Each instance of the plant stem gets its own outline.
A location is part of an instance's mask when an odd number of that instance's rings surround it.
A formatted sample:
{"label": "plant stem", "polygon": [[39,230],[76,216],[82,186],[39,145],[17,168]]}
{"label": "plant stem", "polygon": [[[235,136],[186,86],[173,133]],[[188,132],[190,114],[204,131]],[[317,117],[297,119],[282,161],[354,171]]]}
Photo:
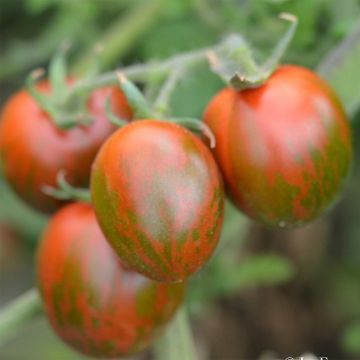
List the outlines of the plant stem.
{"label": "plant stem", "polygon": [[168,109],[171,96],[176,87],[176,86],[183,76],[184,74],[184,68],[181,66],[173,69],[169,75],[161,88],[157,98],[154,104],[154,110],[162,113],[166,113]]}
{"label": "plant stem", "polygon": [[[156,21],[161,13],[162,5],[163,0],[156,0],[148,1],[145,0],[139,1],[135,5],[124,18],[123,16],[113,23],[102,38],[99,44],[103,50],[99,53],[100,61],[102,66],[107,66],[114,62],[115,59],[121,57]],[[87,51],[83,52],[79,58],[77,59],[72,67],[73,72],[85,74],[93,64],[94,51],[93,47]]]}
{"label": "plant stem", "polygon": [[29,322],[40,314],[42,308],[40,299],[38,293],[36,289],[31,289],[26,292],[17,298],[1,309],[0,314],[0,345],[13,335],[17,331],[19,327],[28,322]]}
{"label": "plant stem", "polygon": [[[151,62],[143,64],[139,64],[119,69],[120,71],[130,79],[134,81],[142,81],[147,78],[149,74],[161,76],[164,76],[173,69],[179,66],[184,67],[194,66],[206,60],[209,51],[220,50],[224,45],[224,41],[214,46],[176,55],[160,62]],[[89,79],[85,79],[76,83],[69,91],[66,98],[71,98],[80,93],[89,92],[99,87],[110,85],[117,85],[118,81],[115,70],[110,72],[105,73],[97,77]]]}
{"label": "plant stem", "polygon": [[163,337],[158,342],[155,347],[156,360],[197,360],[196,350],[191,331],[185,306],[183,306],[178,312],[173,322],[169,326]]}

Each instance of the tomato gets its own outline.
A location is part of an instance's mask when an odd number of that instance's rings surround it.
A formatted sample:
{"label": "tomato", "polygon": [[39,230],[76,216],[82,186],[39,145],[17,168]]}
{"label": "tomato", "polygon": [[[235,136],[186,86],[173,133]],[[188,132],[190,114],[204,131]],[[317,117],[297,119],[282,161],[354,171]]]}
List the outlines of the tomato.
{"label": "tomato", "polygon": [[333,203],[343,186],[351,165],[352,156],[351,135],[348,122],[342,106],[334,91],[321,79],[311,71],[301,67],[288,65],[280,67],[260,88],[237,91],[227,88],[221,91],[211,100],[204,114],[204,120],[214,133],[217,145],[213,151],[224,177],[229,196],[238,207],[251,217],[269,225],[288,227],[301,225],[319,216]]}
{"label": "tomato", "polygon": [[174,315],[178,307],[182,302],[185,290],[185,283],[165,284],[155,282],[125,268],[104,237],[97,223],[93,209],[90,205],[82,203],[74,203],[63,208],[54,215],[45,231],[38,252],[38,283],[47,317],[56,333],[69,345],[80,352],[95,357],[116,357],[141,351],[155,339]]}
{"label": "tomato", "polygon": [[[110,94],[113,110],[120,118],[131,118],[131,111],[122,92],[116,87],[105,87],[96,90],[91,94],[87,102],[88,111],[94,119],[90,126],[79,125],[67,130],[62,130],[57,127],[52,120],[38,105],[29,93],[25,90],[19,91],[6,103],[0,124],[0,158],[5,176],[19,197],[34,208],[43,212],[52,212],[64,203],[43,193],[42,187],[46,185],[57,187],[56,177],[59,170],[65,170],[70,183],[77,187],[87,186],[92,162],[99,148],[106,138],[116,129],[106,118],[104,104]],[[45,93],[49,93],[51,89],[47,81],[39,83],[39,90]]]}
{"label": "tomato", "polygon": [[223,219],[223,185],[216,163],[207,147],[194,135],[184,128],[174,123],[149,119],[144,119],[130,124],[114,133],[103,145],[94,163],[91,178],[92,199],[98,220],[108,240],[124,262],[137,271],[153,279],[161,281],[177,281],[186,278],[202,267],[212,254],[217,244]]}

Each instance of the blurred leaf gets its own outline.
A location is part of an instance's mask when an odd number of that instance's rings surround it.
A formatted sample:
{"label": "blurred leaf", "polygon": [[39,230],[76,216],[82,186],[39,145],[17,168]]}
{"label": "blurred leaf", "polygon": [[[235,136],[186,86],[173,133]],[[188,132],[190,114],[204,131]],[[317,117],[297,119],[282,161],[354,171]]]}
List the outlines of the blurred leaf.
{"label": "blurred leaf", "polygon": [[360,104],[360,73],[359,69],[360,57],[360,24],[358,24],[357,28],[343,41],[330,52],[320,64],[317,70],[324,77],[329,81],[336,90],[346,109],[350,115],[354,115],[359,108]]}
{"label": "blurred leaf", "polygon": [[344,350],[351,354],[360,355],[360,322],[358,322],[348,327],[344,332],[341,339],[341,343]]}
{"label": "blurred leaf", "polygon": [[16,228],[21,235],[32,242],[36,241],[39,235],[48,220],[45,216],[34,211],[22,203],[11,190],[8,184],[3,180],[0,174],[0,220]]}
{"label": "blurred leaf", "polygon": [[356,24],[360,15],[360,4],[358,0],[347,0],[346,2],[336,1],[327,1],[328,6],[331,13],[331,23],[332,27],[331,31],[334,36],[339,39],[346,35]]}
{"label": "blurred leaf", "polygon": [[22,360],[26,359],[31,360],[43,360],[47,359],[56,360],[86,360],[88,358],[79,354],[63,343],[55,334],[44,317],[42,317],[26,325],[14,340],[10,341],[2,346],[1,351],[1,360]]}
{"label": "blurred leaf", "polygon": [[210,45],[215,41],[215,36],[207,27],[200,23],[196,19],[190,18],[186,18],[186,19],[174,21],[165,21],[157,25],[151,33],[143,39],[142,48],[142,53],[145,58],[157,58],[155,59],[165,58],[175,54],[175,53],[187,51]]}
{"label": "blurred leaf", "polygon": [[235,289],[241,289],[249,287],[266,286],[277,285],[285,282],[291,279],[295,273],[295,269],[289,260],[276,254],[263,254],[259,255],[253,255],[245,260],[231,271],[229,270],[222,286],[227,291],[232,291]]}
{"label": "blurred leaf", "polygon": [[191,10],[193,0],[173,0],[169,1],[164,1],[163,4],[163,10],[164,14],[170,18],[177,18],[183,16]]}
{"label": "blurred leaf", "polygon": [[192,310],[196,311],[203,308],[205,303],[210,301],[220,296],[226,296],[250,288],[254,288],[262,286],[273,286],[278,285],[290,280],[295,274],[295,269],[289,260],[281,256],[274,254],[260,254],[250,256],[239,264],[236,264],[221,251],[217,253],[210,263],[205,269],[192,279],[189,295]]}
{"label": "blurred leaf", "polygon": [[60,1],[58,0],[26,0],[25,2],[26,10],[30,13],[34,14],[39,13],[45,10],[49,7]]}
{"label": "blurred leaf", "polygon": [[[137,44],[138,40],[152,28],[156,23],[162,11],[163,0],[158,0],[146,1],[142,0],[133,3],[133,6],[124,15],[122,14],[110,24],[106,30],[102,33],[100,37],[95,39],[97,43],[101,45],[102,50],[99,55],[99,63],[103,69],[119,62],[120,58],[128,51]],[[94,63],[93,57],[94,55],[94,44],[91,44],[88,49],[82,51],[80,55],[74,62],[72,68],[75,73],[85,75],[93,67]]]}
{"label": "blurred leaf", "polygon": [[[30,70],[34,67],[49,59],[51,53],[55,51],[59,44],[66,40],[71,40],[73,45],[77,46],[91,41],[95,37],[96,31],[94,20],[96,13],[96,7],[94,7],[92,2],[87,1],[83,2],[73,1],[69,1],[58,7],[53,17],[49,17],[48,21],[42,25],[42,33],[31,39],[23,40],[17,36],[9,45],[3,53],[0,59],[0,79],[8,79],[21,72]],[[34,33],[28,29],[28,33]]]}
{"label": "blurred leaf", "polygon": [[314,0],[304,0],[298,1],[295,0],[284,3],[281,10],[288,12],[297,16],[299,20],[298,30],[295,35],[294,40],[294,44],[301,47],[305,47],[311,45],[315,41],[317,33],[317,25],[319,18],[323,11],[324,0],[312,1]]}
{"label": "blurred leaf", "polygon": [[[331,276],[329,276],[330,285],[329,286],[331,292],[328,297],[332,299],[331,306],[331,310],[339,315],[343,318],[356,318],[360,317],[360,311],[359,304],[360,292],[359,279],[360,275],[359,260],[359,250],[352,243],[347,255],[345,251],[346,257],[346,263],[342,259],[332,266]],[[353,235],[349,233],[346,237],[351,244],[352,236],[354,235],[358,246],[359,232]],[[358,217],[353,220],[358,222]],[[349,243],[344,245],[349,246]]]}
{"label": "blurred leaf", "polygon": [[173,115],[181,117],[201,117],[206,105],[214,94],[222,87],[224,86],[223,83],[218,76],[209,72],[205,66],[201,67],[188,72],[175,90],[171,100],[171,107]]}

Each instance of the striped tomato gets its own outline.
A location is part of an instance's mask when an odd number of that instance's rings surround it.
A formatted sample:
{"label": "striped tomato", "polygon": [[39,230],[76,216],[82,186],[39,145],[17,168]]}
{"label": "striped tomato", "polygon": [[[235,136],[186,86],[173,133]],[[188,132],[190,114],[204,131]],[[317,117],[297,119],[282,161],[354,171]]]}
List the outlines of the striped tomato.
{"label": "striped tomato", "polygon": [[348,122],[341,104],[332,89],[325,82],[312,72],[304,68],[289,65],[280,67],[268,80],[264,85],[258,88],[238,91],[228,88],[221,91],[209,104],[205,112],[204,119],[215,135],[217,142],[214,154],[223,173],[228,192],[234,203],[248,215],[269,225],[284,227],[298,226],[316,218],[333,203],[342,188],[349,171],[352,157],[351,136]]}
{"label": "striped tomato", "polygon": [[218,169],[210,151],[195,135],[179,125],[164,121],[146,119],[134,122],[117,131],[104,143],[94,163],[91,178],[91,190],[95,211],[100,224],[106,236],[123,261],[129,266],[153,279],[161,281],[177,281],[186,278],[202,267],[209,258],[217,245],[223,217],[223,188]]}
{"label": "striped tomato", "polygon": [[185,283],[167,284],[157,283],[123,267],[119,259],[105,239],[97,223],[93,209],[89,204],[75,203],[65,207],[55,214],[44,233],[38,252],[38,283],[47,317],[56,333],[69,345],[80,352],[95,357],[117,357],[134,353],[142,350],[154,340],[169,321],[182,301],[185,289]]}
{"label": "striped tomato", "polygon": [[[60,206],[61,202],[43,193],[42,189],[43,185],[57,186],[56,177],[59,170],[66,170],[67,180],[75,186],[87,186],[92,162],[99,148],[106,138],[116,129],[106,118],[104,104],[107,97],[111,95],[113,111],[122,118],[127,118],[131,117],[131,111],[122,92],[116,87],[106,87],[95,90],[90,96],[87,104],[89,113],[93,116],[93,122],[88,126],[76,126],[67,130],[60,130],[48,115],[43,111],[27,91],[23,90],[15,94],[6,104],[3,110],[0,125],[0,159],[4,174],[10,184],[22,200],[33,207],[44,212],[52,212]],[[45,81],[39,84],[39,90],[45,93],[50,91],[49,83]]]}

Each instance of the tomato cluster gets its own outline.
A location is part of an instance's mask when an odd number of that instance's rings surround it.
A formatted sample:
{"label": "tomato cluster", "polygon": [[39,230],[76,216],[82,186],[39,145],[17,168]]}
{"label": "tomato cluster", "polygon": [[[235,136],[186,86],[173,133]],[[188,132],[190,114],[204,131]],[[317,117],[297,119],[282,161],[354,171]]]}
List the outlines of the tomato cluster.
{"label": "tomato cluster", "polygon": [[[204,114],[204,121],[215,135],[216,145],[212,152],[203,141],[185,128],[170,120],[155,118],[135,119],[118,130],[108,121],[109,114],[105,112],[105,100],[111,95],[113,116],[129,119],[136,109],[130,107],[122,90],[110,87],[97,89],[88,97],[87,108],[94,120],[88,125],[77,125],[65,130],[57,128],[51,118],[25,90],[18,93],[5,105],[0,126],[0,158],[4,174],[19,196],[35,209],[50,212],[62,207],[49,222],[38,251],[38,283],[46,313],[54,329],[67,344],[87,355],[98,357],[116,357],[141,351],[158,336],[172,317],[183,300],[187,278],[203,267],[215,250],[220,236],[224,213],[224,187],[236,206],[251,217],[267,225],[284,227],[299,226],[319,217],[335,200],[343,186],[350,169],[352,154],[350,129],[343,109],[333,90],[311,71],[295,66],[282,66],[277,69],[264,84],[256,88],[241,90],[225,88],[211,100]],[[68,205],[43,193],[44,186],[56,186],[56,175],[64,169],[72,186],[90,186],[92,205],[78,202]],[[38,86],[41,92],[51,92],[49,84],[44,82]]]}

